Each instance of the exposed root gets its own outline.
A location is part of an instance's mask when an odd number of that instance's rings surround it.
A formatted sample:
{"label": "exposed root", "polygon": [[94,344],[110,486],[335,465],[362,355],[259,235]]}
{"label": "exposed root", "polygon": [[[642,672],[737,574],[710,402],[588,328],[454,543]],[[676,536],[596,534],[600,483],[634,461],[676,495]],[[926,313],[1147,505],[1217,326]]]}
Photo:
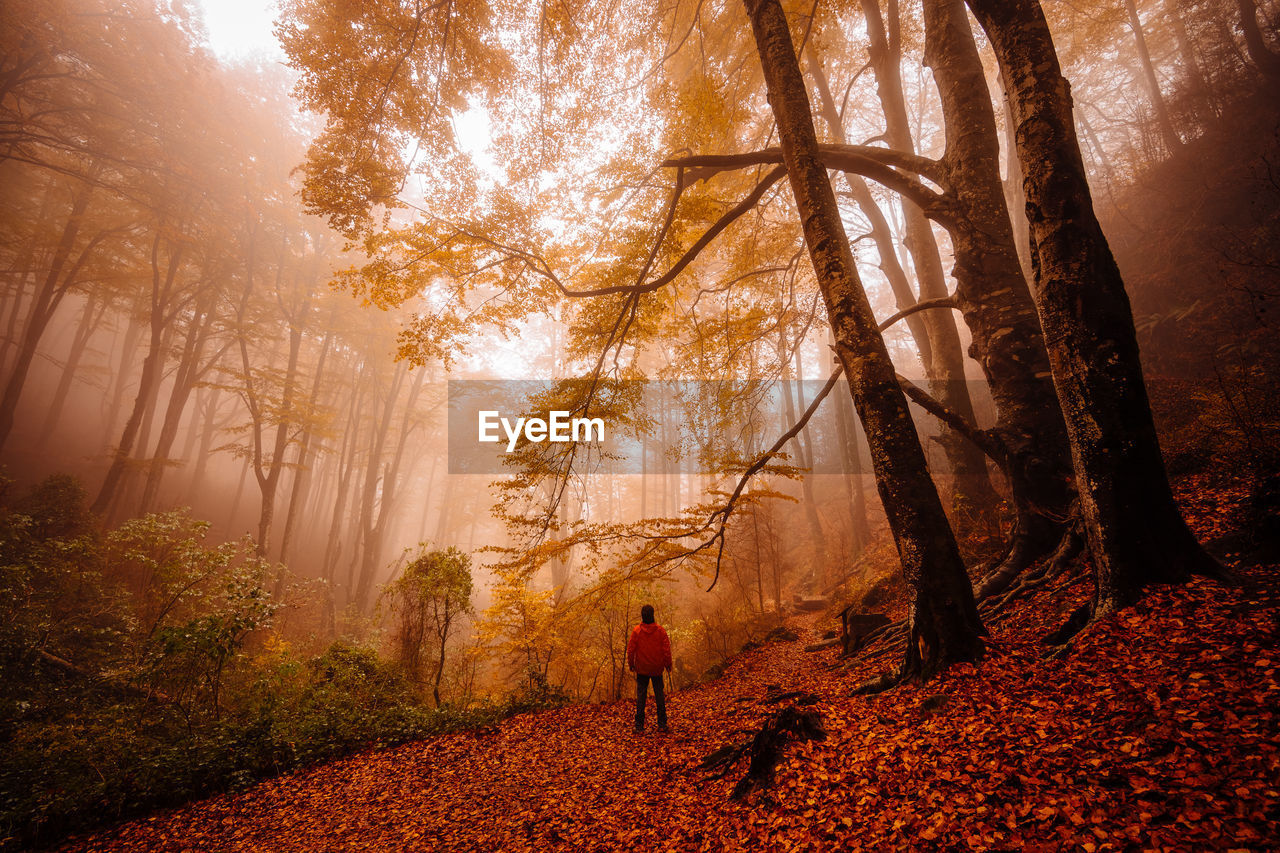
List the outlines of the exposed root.
{"label": "exposed root", "polygon": [[773,771],[786,744],[793,740],[825,740],[827,735],[823,727],[821,714],[814,708],[799,705],[811,705],[819,698],[808,694],[796,694],[801,698],[796,704],[780,709],[748,740],[725,744],[706,756],[697,768],[704,771],[719,771],[714,778],[724,778],[744,755],[750,755],[750,760],[746,775],[736,783],[731,795],[731,799],[741,799],[754,790],[768,787],[772,782]]}
{"label": "exposed root", "polygon": [[751,757],[747,773],[735,786],[731,794],[732,799],[739,800],[758,788],[767,788],[772,782],[774,767],[780,759],[786,743],[791,740],[825,740],[827,735],[822,725],[821,714],[815,709],[790,706],[782,709],[760,729],[751,742],[747,750]]}
{"label": "exposed root", "polygon": [[856,696],[864,696],[875,695],[890,690],[902,683],[904,676],[903,668],[864,681],[854,687],[849,695]]}
{"label": "exposed root", "polygon": [[1062,626],[1050,634],[1045,640],[1047,645],[1064,647],[1093,620],[1094,607],[1091,601],[1077,608]]}
{"label": "exposed root", "polygon": [[1034,570],[1023,575],[1016,584],[997,597],[988,599],[979,605],[979,613],[986,619],[1001,612],[1011,603],[1056,580],[1069,570],[1074,570],[1080,567],[1079,558],[1084,548],[1084,535],[1078,524],[1073,524],[1064,534],[1052,556]]}
{"label": "exposed root", "polygon": [[841,657],[851,657],[861,650],[867,648],[881,639],[887,639],[889,643],[905,642],[908,632],[908,624],[906,620],[890,623],[867,633],[859,638]]}

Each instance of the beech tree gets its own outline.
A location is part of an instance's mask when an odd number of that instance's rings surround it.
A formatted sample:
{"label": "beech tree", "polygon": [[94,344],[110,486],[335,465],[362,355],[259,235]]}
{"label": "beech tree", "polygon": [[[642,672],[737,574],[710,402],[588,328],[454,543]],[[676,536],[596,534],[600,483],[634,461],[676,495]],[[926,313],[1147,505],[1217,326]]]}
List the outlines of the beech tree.
{"label": "beech tree", "polygon": [[981,628],[968,576],[926,465],[906,402],[859,279],[818,146],[808,99],[786,19],[778,0],[746,0],[788,173],[809,252],[835,334],[837,356],[851,384],[855,405],[866,430],[882,503],[888,515],[906,578],[915,592],[909,619],[910,635],[902,675],[927,677],[939,668],[982,654]]}
{"label": "beech tree", "polygon": [[1096,217],[1076,135],[1068,84],[1061,73],[1048,25],[1037,0],[967,0],[991,42],[1010,87],[1017,150],[1022,169],[1035,263],[1035,300],[1048,346],[1049,362],[1070,441],[1077,490],[1095,577],[1094,602],[1074,617],[1060,637],[1135,601],[1150,583],[1185,581],[1192,574],[1220,574],[1220,568],[1190,533],[1170,490],[1148,401],[1130,306],[1121,275]]}

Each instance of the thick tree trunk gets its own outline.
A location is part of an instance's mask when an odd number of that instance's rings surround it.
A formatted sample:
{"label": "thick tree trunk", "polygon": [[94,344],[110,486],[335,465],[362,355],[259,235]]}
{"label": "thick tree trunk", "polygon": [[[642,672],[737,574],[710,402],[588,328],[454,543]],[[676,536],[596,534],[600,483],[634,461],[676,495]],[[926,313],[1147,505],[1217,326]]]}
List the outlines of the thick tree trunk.
{"label": "thick tree trunk", "polygon": [[785,16],[778,0],[744,0],[750,18],[787,169],[813,266],[837,340],[837,354],[849,378],[856,407],[868,435],[877,483],[908,583],[915,593],[911,608],[911,638],[901,675],[926,677],[951,663],[972,659],[983,653],[982,628],[966,571],[929,472],[909,410],[855,267],[836,201],[819,153],[809,102]]}
{"label": "thick tree trunk", "polygon": [[1129,303],[1117,265],[1096,218],[1074,126],[1071,99],[1040,4],[1034,0],[967,0],[993,46],[1012,93],[1018,152],[1026,177],[1027,212],[1036,259],[1036,302],[1054,381],[1069,436],[1082,515],[1095,573],[1094,619],[1137,600],[1147,583],[1184,581],[1191,573],[1220,571],[1188,530],[1169,488],[1148,400]]}
{"label": "thick tree trunk", "polygon": [[1008,87],[1001,74],[999,79],[1001,92],[1000,100],[1005,127],[1005,176],[1002,183],[1007,209],[1007,217],[1012,227],[1014,244],[1025,281],[1030,285],[1034,280],[1034,273],[1032,268],[1029,227],[1025,215],[1025,197],[1023,189],[1023,176],[1014,139],[1014,124]]}
{"label": "thick tree trunk", "polygon": [[926,64],[931,67],[941,98],[947,141],[943,162],[960,212],[951,228],[955,253],[956,303],[972,335],[970,353],[983,368],[997,411],[996,432],[1003,447],[1016,515],[1007,556],[978,589],[979,599],[1000,591],[1027,566],[1053,552],[1064,533],[1072,499],[1070,457],[1065,426],[1050,377],[1049,362],[1034,305],[1021,266],[999,176],[999,141],[982,65],[962,0],[924,0]]}

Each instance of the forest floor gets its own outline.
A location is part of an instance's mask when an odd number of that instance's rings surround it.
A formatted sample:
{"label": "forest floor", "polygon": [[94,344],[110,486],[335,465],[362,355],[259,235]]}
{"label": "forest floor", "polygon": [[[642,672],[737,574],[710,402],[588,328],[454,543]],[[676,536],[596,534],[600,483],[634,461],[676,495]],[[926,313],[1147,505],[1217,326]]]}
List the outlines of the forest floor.
{"label": "forest floor", "polygon": [[[633,701],[577,706],[517,716],[488,729],[453,734],[360,754],[70,840],[64,850],[230,851],[359,850],[491,851],[908,850],[1272,850],[1280,843],[1280,568],[1239,568],[1242,586],[1226,588],[1208,581],[1154,589],[1143,602],[1087,630],[1063,658],[1045,659],[1041,638],[1089,595],[1089,582],[1080,574],[1064,578],[989,620],[989,652],[979,664],[959,666],[922,687],[902,687],[874,697],[850,697],[853,685],[892,666],[892,653],[874,646],[845,669],[833,649],[805,652],[820,628],[810,616],[792,620],[800,640],[772,642],[737,656],[718,680],[669,695],[671,734],[648,733],[632,734]],[[763,701],[780,690],[814,693],[829,738],[789,744],[769,789],[732,802],[729,792],[746,771],[745,757],[722,779],[697,767],[717,746],[740,741],[784,704]],[[1234,529],[1241,497],[1190,480],[1179,492],[1197,534],[1210,541]]]}

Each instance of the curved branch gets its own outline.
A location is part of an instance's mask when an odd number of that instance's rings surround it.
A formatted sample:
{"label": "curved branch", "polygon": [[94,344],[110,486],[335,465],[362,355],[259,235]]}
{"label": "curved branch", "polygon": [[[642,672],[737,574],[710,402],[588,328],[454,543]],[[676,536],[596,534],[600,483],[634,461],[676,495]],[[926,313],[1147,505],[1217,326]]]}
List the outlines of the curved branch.
{"label": "curved branch", "polygon": [[973,443],[998,465],[1007,476],[1007,455],[1001,442],[989,432],[979,428],[967,419],[934,398],[910,380],[898,374],[898,382],[903,391],[911,400]]}
{"label": "curved branch", "polygon": [[[836,164],[846,158],[862,158],[886,167],[901,169],[929,180],[941,186],[948,184],[945,169],[940,161],[918,155],[880,146],[836,143],[819,144],[819,151],[827,168],[841,168]],[[733,154],[693,155],[665,160],[663,166],[682,166],[690,169],[690,178],[699,180],[724,170],[740,168],[745,165],[755,165],[781,162],[781,148],[771,147],[758,151]],[[709,167],[705,173],[696,167]]]}
{"label": "curved branch", "polygon": [[789,442],[797,436],[805,427],[823,401],[835,387],[843,373],[843,366],[838,366],[818,393],[803,414],[790,429],[779,438],[771,448],[757,458],[741,475],[738,483],[725,505],[713,512],[708,520],[708,526],[719,517],[720,521],[716,533],[703,547],[719,539],[721,544],[713,580],[707,591],[711,591],[717,583],[720,570],[720,564],[723,551],[725,527],[733,509],[750,479],[764,467]]}
{"label": "curved branch", "polygon": [[899,311],[879,324],[878,329],[882,332],[897,322],[920,311],[937,308],[945,308],[956,309],[955,294],[953,293],[946,296],[922,301]]}
{"label": "curved branch", "polygon": [[[950,194],[931,189],[918,176],[923,176],[945,187],[945,180],[941,164],[930,159],[875,146],[839,145],[821,145],[818,149],[826,168],[857,174],[875,181],[905,196],[920,206],[930,218],[949,228],[954,224],[956,217],[953,209],[954,201]],[[685,169],[692,180],[704,180],[719,173],[763,164],[782,163],[782,154],[780,148],[767,148],[759,151],[734,154],[697,155],[668,159],[661,165]]]}
{"label": "curved branch", "polygon": [[[567,298],[585,298],[621,294],[639,295],[656,291],[668,284],[732,223],[756,206],[764,195],[785,173],[785,168],[779,165],[768,173],[742,201],[726,212],[702,234],[665,273],[651,281],[589,289],[570,289],[541,257],[515,247],[495,241],[473,232],[460,232],[469,238],[485,244],[529,263],[542,276],[553,284]],[[641,275],[646,274],[673,221],[675,208],[684,186],[683,178],[678,176],[676,189],[669,206],[667,218],[652,248]]]}

